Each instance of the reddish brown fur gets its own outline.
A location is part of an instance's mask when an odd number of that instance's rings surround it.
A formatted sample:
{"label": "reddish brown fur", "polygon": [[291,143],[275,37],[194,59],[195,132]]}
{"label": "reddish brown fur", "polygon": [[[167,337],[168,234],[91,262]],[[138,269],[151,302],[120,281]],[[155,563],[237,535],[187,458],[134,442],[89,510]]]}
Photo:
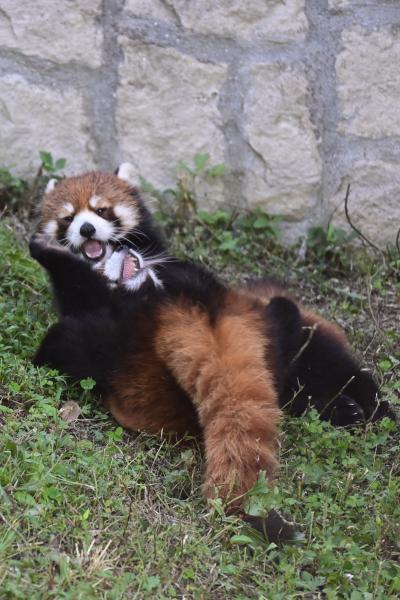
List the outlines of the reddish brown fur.
{"label": "reddish brown fur", "polygon": [[278,398],[269,374],[265,367],[265,340],[262,334],[262,318],[251,308],[251,304],[240,294],[232,292],[227,303],[228,308],[221,311],[214,328],[210,327],[207,316],[197,307],[181,305],[167,306],[162,312],[156,349],[157,353],[168,366],[181,386],[191,398],[196,407],[203,432],[207,464],[205,490],[207,496],[212,496],[217,491],[223,498],[231,500],[244,494],[257,480],[260,470],[265,470],[270,478],[274,475],[276,464],[277,426],[281,415],[278,405]]}
{"label": "reddish brown fur", "polygon": [[105,404],[117,421],[125,428],[132,431],[144,431],[155,434],[162,432],[182,436],[187,432],[194,435],[198,435],[200,431],[198,422],[194,408],[186,394],[179,387],[164,364],[157,358],[152,350],[147,350],[141,354],[140,358],[133,361],[128,361],[123,370],[115,378],[113,382],[116,392],[106,397]]}
{"label": "reddish brown fur", "polygon": [[73,206],[76,213],[84,209],[90,209],[89,200],[94,194],[102,197],[102,206],[108,206],[113,207],[117,205],[124,205],[138,208],[138,203],[133,194],[131,193],[136,191],[125,181],[112,175],[99,172],[91,172],[77,177],[72,177],[58,182],[55,188],[44,196],[40,209],[40,225],[45,224],[60,217],[60,211],[63,211],[63,205],[70,202]]}

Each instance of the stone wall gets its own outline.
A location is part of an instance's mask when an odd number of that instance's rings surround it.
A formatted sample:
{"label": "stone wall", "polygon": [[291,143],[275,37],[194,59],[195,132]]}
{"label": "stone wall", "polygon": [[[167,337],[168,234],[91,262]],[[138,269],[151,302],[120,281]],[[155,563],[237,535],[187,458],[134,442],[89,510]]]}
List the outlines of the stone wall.
{"label": "stone wall", "polygon": [[92,168],[113,169],[120,161],[132,161],[139,173],[161,189],[174,183],[174,167],[180,160],[191,161],[196,152],[210,152],[213,161],[226,164],[226,180],[203,186],[203,206],[257,206],[285,216],[284,231],[289,240],[303,233],[312,224],[326,223],[335,210],[335,222],[343,223],[342,201],[348,181],[352,184],[350,206],[353,219],[372,240],[381,244],[394,240],[400,219],[400,0],[102,0],[34,0],[29,3],[18,0],[0,0],[0,165],[10,166],[15,174],[30,177],[38,165],[38,150],[48,150],[56,157],[66,157],[68,174]]}

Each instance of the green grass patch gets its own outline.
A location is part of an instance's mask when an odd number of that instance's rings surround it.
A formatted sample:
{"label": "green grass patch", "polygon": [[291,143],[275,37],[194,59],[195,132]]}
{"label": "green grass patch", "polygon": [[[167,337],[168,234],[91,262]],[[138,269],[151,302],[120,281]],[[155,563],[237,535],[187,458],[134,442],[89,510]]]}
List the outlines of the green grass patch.
{"label": "green grass patch", "polygon": [[[261,540],[237,518],[225,516],[221,506],[206,507],[201,494],[203,459],[195,443],[173,444],[152,436],[127,434],[100,408],[90,389],[91,381],[73,385],[55,371],[34,368],[29,361],[50,323],[55,321],[47,280],[40,267],[29,258],[11,220],[0,223],[0,254],[3,260],[0,293],[1,334],[0,347],[0,598],[61,599],[180,598],[235,599],[348,598],[353,600],[400,597],[399,536],[400,459],[398,426],[386,419],[352,433],[330,427],[311,412],[302,419],[286,419],[282,428],[281,470],[277,487],[269,492],[268,502],[294,517],[304,534],[303,542],[280,548]],[[247,274],[282,276],[300,297],[344,325],[368,364],[377,366],[376,374],[390,400],[398,399],[398,286],[396,280],[379,272],[379,282],[374,265],[364,257],[362,267],[354,265],[349,258],[334,251],[332,264],[320,248],[309,247],[309,259],[296,250],[282,250],[276,239],[274,221],[258,214],[231,221],[223,213],[213,217],[198,214],[194,220],[177,223],[163,219],[177,252],[203,261],[231,281]],[[58,412],[68,399],[79,403],[82,413],[76,421],[65,422]],[[253,493],[249,509],[255,512],[262,499]]]}

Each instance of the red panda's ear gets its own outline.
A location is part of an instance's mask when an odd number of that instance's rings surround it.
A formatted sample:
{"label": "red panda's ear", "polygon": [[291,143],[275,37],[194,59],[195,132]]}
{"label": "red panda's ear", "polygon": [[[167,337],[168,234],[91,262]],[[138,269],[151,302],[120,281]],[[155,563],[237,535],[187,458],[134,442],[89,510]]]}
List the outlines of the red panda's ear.
{"label": "red panda's ear", "polygon": [[45,194],[46,194],[52,191],[55,187],[58,181],[58,180],[53,178],[48,181],[48,182],[45,189]]}
{"label": "red panda's ear", "polygon": [[136,187],[138,179],[137,170],[132,164],[126,162],[121,164],[118,168],[116,172],[117,177],[129,183],[130,185]]}

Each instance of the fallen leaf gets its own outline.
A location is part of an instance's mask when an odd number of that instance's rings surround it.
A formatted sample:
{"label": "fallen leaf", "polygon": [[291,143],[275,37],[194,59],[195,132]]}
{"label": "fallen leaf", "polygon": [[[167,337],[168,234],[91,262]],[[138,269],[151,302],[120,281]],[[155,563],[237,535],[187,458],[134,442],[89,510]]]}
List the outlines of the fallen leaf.
{"label": "fallen leaf", "polygon": [[60,408],[59,412],[62,420],[67,422],[71,422],[76,421],[81,413],[81,410],[78,404],[74,401],[68,401]]}

